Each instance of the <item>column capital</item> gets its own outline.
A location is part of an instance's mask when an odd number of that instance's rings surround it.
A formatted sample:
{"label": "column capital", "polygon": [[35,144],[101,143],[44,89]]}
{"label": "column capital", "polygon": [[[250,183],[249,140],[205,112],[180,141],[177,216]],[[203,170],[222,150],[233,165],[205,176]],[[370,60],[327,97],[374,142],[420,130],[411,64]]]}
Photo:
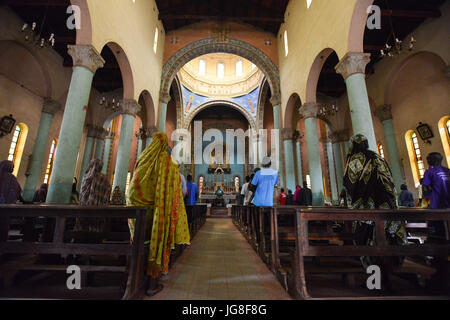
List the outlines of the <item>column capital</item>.
{"label": "column capital", "polygon": [[112,132],[107,130],[106,132],[105,139],[114,139],[115,134]]}
{"label": "column capital", "polygon": [[291,128],[285,128],[281,129],[281,136],[283,141],[288,140],[293,140],[294,138],[294,133],[295,131]]}
{"label": "column capital", "polygon": [[135,133],[135,135],[138,139],[143,140],[147,138],[146,130],[144,128],[140,128],[138,132]]}
{"label": "column capital", "polygon": [[318,113],[319,109],[319,105],[316,103],[304,103],[299,110],[300,118],[304,119],[311,118],[317,118]]}
{"label": "column capital", "polygon": [[100,68],[104,66],[105,61],[93,46],[89,45],[68,45],[68,54],[72,57],[73,61],[73,67],[77,66],[84,67],[88,69],[94,73]]}
{"label": "column capital", "polygon": [[366,66],[370,61],[370,53],[348,52],[335,67],[335,70],[344,77],[344,80],[350,76],[358,73],[365,74],[365,70]]}
{"label": "column capital", "polygon": [[325,144],[328,143],[332,142],[332,139],[328,136],[322,136],[320,139],[321,142]]}
{"label": "column capital", "polygon": [[382,122],[388,120],[392,119],[392,106],[388,104],[386,104],[377,108],[374,113]]}
{"label": "column capital", "polygon": [[350,138],[350,134],[349,129],[343,129],[345,130],[335,131],[333,132],[328,136],[332,143],[344,142],[349,140]]}
{"label": "column capital", "polygon": [[45,98],[44,100],[42,112],[47,113],[53,115],[57,112],[62,109],[62,107],[60,103],[50,98]]}
{"label": "column capital", "polygon": [[167,104],[171,99],[170,95],[165,92],[160,92],[160,95],[159,100],[162,104],[163,103]]}
{"label": "column capital", "polygon": [[280,95],[274,95],[269,99],[271,100],[269,100],[272,105],[272,106],[276,106],[281,105],[281,99]]}
{"label": "column capital", "polygon": [[87,137],[96,138],[97,138],[99,129],[100,128],[96,126],[91,124],[87,124],[86,126],[87,130]]}
{"label": "column capital", "polygon": [[154,126],[144,129],[145,131],[145,135],[146,133],[147,138],[152,138],[154,134],[158,132],[158,129]]}
{"label": "column capital", "polygon": [[134,116],[141,111],[142,107],[135,101],[137,100],[127,99],[123,99],[121,102],[121,113],[124,114],[128,114]]}
{"label": "column capital", "polygon": [[109,133],[107,130],[102,127],[98,127],[97,131],[97,135],[96,138],[99,139],[104,140]]}
{"label": "column capital", "polygon": [[294,137],[293,137],[296,142],[301,142],[301,141],[304,136],[304,135],[301,134],[300,131],[296,130],[295,132],[294,130]]}

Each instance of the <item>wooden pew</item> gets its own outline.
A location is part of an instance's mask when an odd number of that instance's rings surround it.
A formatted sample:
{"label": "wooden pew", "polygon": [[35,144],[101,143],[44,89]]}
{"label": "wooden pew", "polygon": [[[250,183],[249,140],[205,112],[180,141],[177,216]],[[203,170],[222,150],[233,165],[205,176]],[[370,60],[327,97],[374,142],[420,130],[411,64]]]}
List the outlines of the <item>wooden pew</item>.
{"label": "wooden pew", "polygon": [[[436,210],[414,209],[390,210],[347,210],[343,211],[338,209],[324,208],[297,208],[295,214],[295,258],[293,271],[294,275],[294,284],[295,294],[302,299],[310,298],[306,284],[306,280],[305,257],[348,257],[371,256],[379,257],[388,256],[397,256],[401,257],[416,256],[436,256],[447,260],[450,250],[448,231],[446,244],[410,244],[402,246],[392,246],[388,245],[384,228],[385,221],[406,221],[410,222],[431,221],[442,221],[448,225],[450,221],[450,210]],[[351,245],[345,246],[319,245],[311,245],[309,225],[311,221],[375,221],[376,243],[374,246],[357,246]],[[393,271],[396,272],[401,272],[401,267]],[[274,211],[278,211],[275,207]]]}
{"label": "wooden pew", "polygon": [[[94,272],[105,272],[120,273],[126,280],[126,284],[120,291],[122,299],[131,299],[139,297],[142,293],[146,279],[145,270],[148,252],[148,245],[145,245],[146,233],[146,208],[114,206],[104,207],[56,206],[42,205],[38,206],[0,205],[0,214],[2,218],[0,230],[0,277],[4,277],[9,271],[15,273],[22,270],[49,272],[61,272],[66,271],[68,265],[61,263],[61,258],[86,256],[91,257],[112,257],[123,256],[127,258],[127,265],[79,265],[82,273],[82,281],[86,280],[87,273]],[[120,219],[125,222],[129,219],[136,219],[136,228],[131,244],[129,232],[111,232],[107,230],[103,232],[74,231],[70,225],[70,221],[81,218],[102,219]],[[23,230],[35,232],[33,224],[37,220],[42,220],[46,222],[39,241],[31,238],[25,233],[20,240],[14,239],[8,241],[10,229],[10,221],[16,219],[23,219],[32,224]],[[47,258],[57,256],[58,263],[48,263]],[[66,285],[65,280],[60,289],[65,290]],[[84,290],[80,290],[81,295]]]}

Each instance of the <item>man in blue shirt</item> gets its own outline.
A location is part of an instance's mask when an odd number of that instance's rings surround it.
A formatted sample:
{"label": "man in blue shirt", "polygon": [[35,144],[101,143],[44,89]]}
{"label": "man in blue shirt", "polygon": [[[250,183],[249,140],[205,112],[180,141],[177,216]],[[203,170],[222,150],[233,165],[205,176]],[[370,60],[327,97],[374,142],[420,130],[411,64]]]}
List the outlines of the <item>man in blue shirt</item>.
{"label": "man in blue shirt", "polygon": [[199,197],[198,192],[198,190],[196,184],[192,182],[192,177],[193,176],[189,175],[187,177],[187,205],[196,205],[197,202]]}
{"label": "man in blue shirt", "polygon": [[256,189],[254,192],[254,196],[252,202],[256,206],[262,206],[273,207],[273,199],[274,187],[279,183],[278,176],[278,172],[270,168],[271,166],[271,160],[269,157],[265,157],[262,162],[263,168],[256,173],[251,183]]}

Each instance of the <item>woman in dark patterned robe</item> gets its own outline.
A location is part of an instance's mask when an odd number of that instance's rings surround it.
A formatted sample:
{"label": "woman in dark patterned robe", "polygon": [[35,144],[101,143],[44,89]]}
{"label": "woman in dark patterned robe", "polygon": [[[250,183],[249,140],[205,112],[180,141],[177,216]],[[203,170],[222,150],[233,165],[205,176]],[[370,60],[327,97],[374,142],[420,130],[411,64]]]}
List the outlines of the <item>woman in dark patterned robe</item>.
{"label": "woman in dark patterned robe", "polygon": [[[368,149],[368,139],[363,135],[359,134],[351,138],[352,145],[347,156],[347,161],[344,176],[344,186],[352,200],[351,209],[397,209],[396,192],[391,171],[386,161],[376,153]],[[359,221],[354,224],[354,230],[356,237],[355,241],[357,245],[373,245],[375,240],[374,221]],[[396,221],[387,221],[385,225],[386,236],[389,244],[396,245],[406,244],[406,231],[402,222]],[[372,257],[360,257],[364,267],[372,264],[377,260]]]}

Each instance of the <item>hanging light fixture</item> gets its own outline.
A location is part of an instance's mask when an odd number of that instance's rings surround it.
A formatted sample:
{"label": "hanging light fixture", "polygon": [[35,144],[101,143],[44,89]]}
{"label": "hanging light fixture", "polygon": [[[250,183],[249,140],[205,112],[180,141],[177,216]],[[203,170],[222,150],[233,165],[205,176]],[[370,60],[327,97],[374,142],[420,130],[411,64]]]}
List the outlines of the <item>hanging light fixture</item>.
{"label": "hanging light fixture", "polygon": [[111,109],[114,113],[115,112],[119,110],[121,106],[121,102],[120,101],[116,101],[114,97],[111,101],[110,101],[106,99],[107,98],[103,96],[100,100],[99,104],[105,108],[107,110]]}
{"label": "hanging light fixture", "polygon": [[[388,15],[391,31],[386,41],[384,49],[380,50],[380,54],[381,58],[387,57],[395,57],[400,55],[404,51],[405,47],[403,41],[399,40],[394,30],[394,28],[391,15]],[[411,52],[414,48],[416,41],[412,35],[409,41],[407,50]],[[388,1],[386,0],[386,5],[388,10],[391,11],[389,7]]]}
{"label": "hanging light fixture", "polygon": [[321,103],[323,104],[319,104],[318,116],[321,117],[333,116],[337,114],[339,111],[339,110],[338,106],[334,103]]}
{"label": "hanging light fixture", "polygon": [[54,47],[55,43],[55,34],[51,33],[47,40],[47,38],[43,36],[43,30],[46,20],[48,12],[48,7],[47,5],[42,23],[38,31],[36,31],[37,23],[33,22],[30,27],[28,23],[24,23],[21,28],[21,32],[25,34],[24,38],[26,42],[29,42],[41,48],[48,47]]}

